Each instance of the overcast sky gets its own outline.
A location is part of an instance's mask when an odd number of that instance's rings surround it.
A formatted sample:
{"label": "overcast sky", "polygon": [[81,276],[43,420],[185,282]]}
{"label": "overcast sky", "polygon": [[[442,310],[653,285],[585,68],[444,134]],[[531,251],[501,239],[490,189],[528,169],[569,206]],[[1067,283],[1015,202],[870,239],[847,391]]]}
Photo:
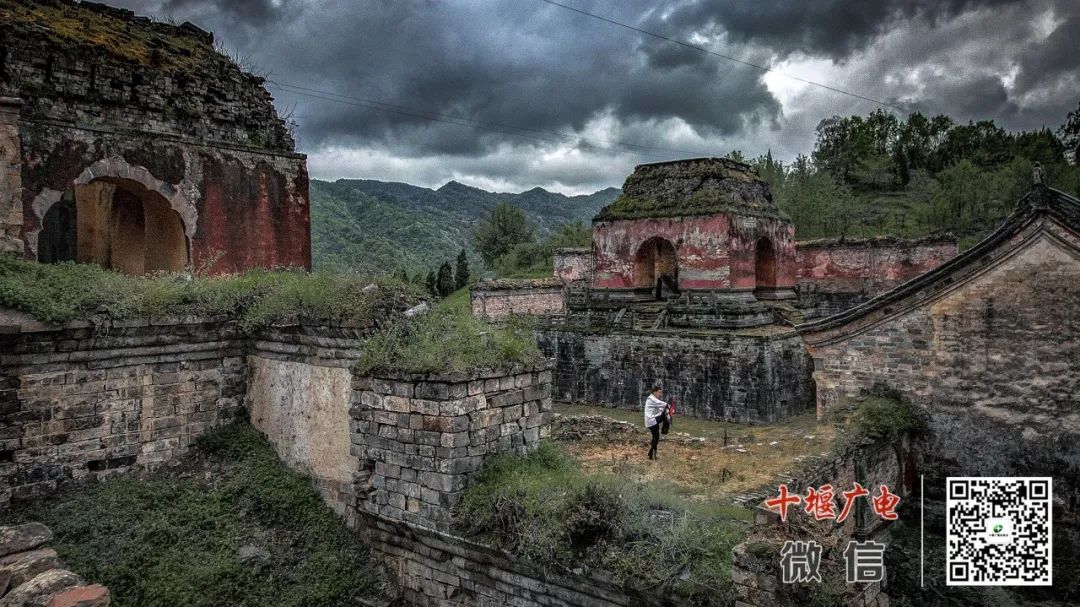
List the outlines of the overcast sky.
{"label": "overcast sky", "polygon": [[[521,191],[536,186],[571,194],[620,185],[635,164],[694,155],[722,155],[735,148],[752,157],[767,151],[784,160],[812,150],[816,123],[832,115],[866,114],[879,106],[785,77],[790,74],[908,109],[950,115],[959,120],[992,119],[1009,129],[1057,128],[1080,99],[1080,0],[675,0],[667,3],[632,0],[559,0],[565,4],[777,70],[769,73],[643,35],[537,0],[107,0],[145,14],[190,21],[212,32],[227,47],[249,57],[275,81],[353,97],[343,104],[270,88],[281,113],[291,108],[299,125],[299,150],[309,155],[309,170],[316,179],[369,178],[437,187],[450,180],[498,191]],[[456,124],[429,120],[434,114]]]}

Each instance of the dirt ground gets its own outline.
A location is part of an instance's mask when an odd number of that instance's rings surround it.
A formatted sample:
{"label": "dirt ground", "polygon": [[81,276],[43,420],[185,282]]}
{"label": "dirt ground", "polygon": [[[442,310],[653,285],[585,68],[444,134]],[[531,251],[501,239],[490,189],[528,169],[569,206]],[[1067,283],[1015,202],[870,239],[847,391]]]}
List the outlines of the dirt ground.
{"label": "dirt ground", "polygon": [[590,472],[608,473],[643,481],[667,480],[673,483],[678,491],[689,497],[704,500],[732,497],[776,484],[806,457],[828,454],[836,434],[834,424],[818,424],[813,412],[769,426],[750,426],[677,417],[672,432],[662,438],[659,450],[660,461],[647,460],[649,436],[637,412],[579,405],[557,405],[554,411],[561,415],[600,415],[634,423],[640,428],[640,434],[620,434],[565,443],[568,450],[580,460],[584,469]]}

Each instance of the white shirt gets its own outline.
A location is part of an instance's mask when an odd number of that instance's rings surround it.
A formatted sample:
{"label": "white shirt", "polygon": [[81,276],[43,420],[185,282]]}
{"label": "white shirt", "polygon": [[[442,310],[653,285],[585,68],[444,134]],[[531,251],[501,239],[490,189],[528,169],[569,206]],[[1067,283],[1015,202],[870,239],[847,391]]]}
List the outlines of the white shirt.
{"label": "white shirt", "polygon": [[644,415],[646,428],[656,425],[656,417],[665,413],[667,407],[667,403],[657,398],[651,393],[647,399],[644,406]]}

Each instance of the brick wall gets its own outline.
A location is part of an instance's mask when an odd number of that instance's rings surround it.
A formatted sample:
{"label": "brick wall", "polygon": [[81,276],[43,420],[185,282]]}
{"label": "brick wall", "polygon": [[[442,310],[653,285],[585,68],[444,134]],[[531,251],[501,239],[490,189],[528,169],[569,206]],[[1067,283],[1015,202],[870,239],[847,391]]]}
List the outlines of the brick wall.
{"label": "brick wall", "polygon": [[169,321],[162,325],[139,321],[114,322],[108,328],[77,322],[53,331],[31,322],[7,325],[0,339],[0,486],[0,504],[50,493],[65,486],[163,462],[186,449],[199,434],[242,416],[246,370],[235,324],[224,320]]}
{"label": "brick wall", "polygon": [[21,145],[18,130],[18,117],[22,102],[16,99],[0,97],[0,252],[22,252],[23,248],[21,239],[22,217],[21,192]]}
{"label": "brick wall", "polygon": [[630,288],[635,286],[635,263],[637,251],[647,241],[657,237],[665,239],[675,247],[680,289],[753,289],[757,286],[756,265],[757,244],[763,238],[769,239],[775,254],[773,283],[761,286],[792,288],[796,282],[794,229],[788,222],[772,219],[717,214],[704,216],[660,218],[593,222],[595,259],[592,286],[598,288]]}
{"label": "brick wall", "polygon": [[956,256],[957,248],[955,238],[910,240],[885,237],[882,238],[838,240],[826,239],[795,243],[799,287],[803,293],[816,294],[819,299],[819,315],[829,315],[850,308],[936,267]]}
{"label": "brick wall", "polygon": [[550,326],[538,331],[539,344],[545,355],[555,360],[553,393],[556,399],[569,402],[583,401],[639,411],[650,387],[659,381],[668,397],[675,397],[680,413],[708,419],[721,419],[743,423],[764,423],[777,421],[810,409],[813,402],[810,361],[797,334],[789,329],[771,329],[754,333],[693,333],[671,334],[632,331],[578,330]]}
{"label": "brick wall", "polygon": [[502,320],[514,314],[546,315],[561,314],[565,311],[565,300],[562,280],[557,278],[550,279],[510,279],[483,281],[473,286],[470,290],[472,312],[474,316],[495,320]]}

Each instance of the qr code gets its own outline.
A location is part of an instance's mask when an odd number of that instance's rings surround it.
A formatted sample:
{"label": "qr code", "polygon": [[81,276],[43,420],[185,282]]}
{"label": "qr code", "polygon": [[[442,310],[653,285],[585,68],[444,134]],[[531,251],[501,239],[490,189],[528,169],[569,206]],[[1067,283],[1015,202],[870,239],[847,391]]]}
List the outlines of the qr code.
{"label": "qr code", "polygon": [[1039,586],[1052,584],[1052,513],[1051,506],[1052,482],[1050,477],[963,477],[947,479],[947,585],[1010,586]]}

